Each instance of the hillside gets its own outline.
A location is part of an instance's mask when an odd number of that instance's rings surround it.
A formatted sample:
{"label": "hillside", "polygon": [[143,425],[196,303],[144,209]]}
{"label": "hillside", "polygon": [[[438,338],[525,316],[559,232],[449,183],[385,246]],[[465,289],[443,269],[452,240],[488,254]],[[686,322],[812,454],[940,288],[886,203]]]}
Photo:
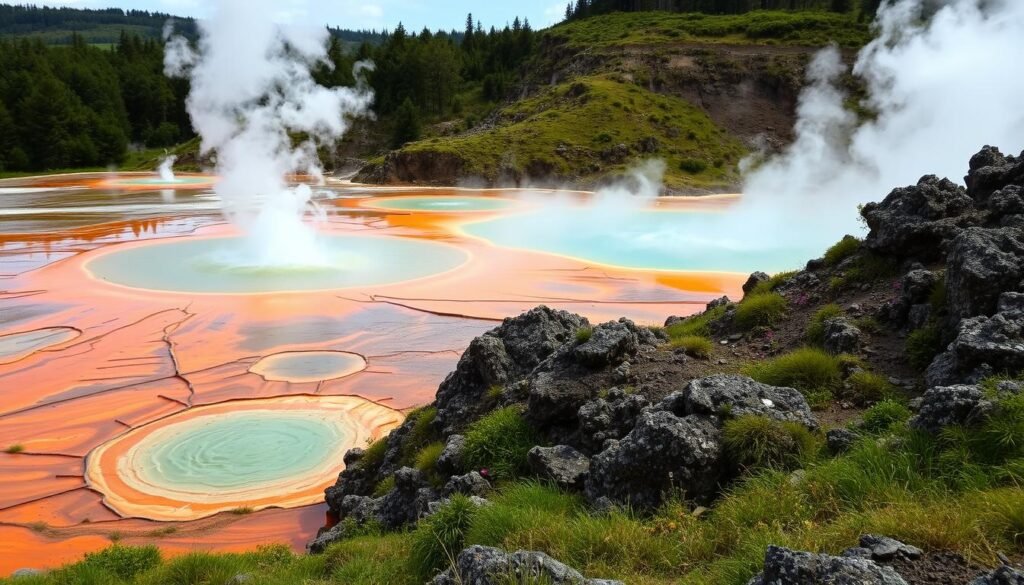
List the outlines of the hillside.
{"label": "hillside", "polygon": [[[445,184],[466,180],[494,184],[533,183],[593,187],[641,160],[658,156],[668,161],[667,185],[677,193],[735,190],[738,179],[736,164],[752,148],[777,148],[791,140],[796,100],[803,82],[803,70],[814,50],[832,41],[852,51],[869,40],[868,28],[851,13],[757,11],[740,15],[679,14],[656,12],[616,13],[567,22],[542,32],[536,47],[520,70],[519,80],[481,121],[434,117],[421,139],[371,161],[356,178],[367,181]],[[582,93],[573,97],[571,87]]]}

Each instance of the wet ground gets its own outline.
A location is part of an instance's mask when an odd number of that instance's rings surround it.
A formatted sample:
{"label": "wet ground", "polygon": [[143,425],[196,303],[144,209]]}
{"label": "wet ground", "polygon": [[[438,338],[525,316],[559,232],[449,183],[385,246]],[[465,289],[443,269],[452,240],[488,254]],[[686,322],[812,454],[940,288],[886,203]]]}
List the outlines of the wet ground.
{"label": "wet ground", "polygon": [[[363,442],[388,430],[408,408],[428,402],[469,341],[507,316],[544,304],[584,314],[595,322],[626,316],[647,324],[660,324],[668,315],[693,313],[724,293],[737,299],[745,273],[639,269],[601,264],[596,260],[625,258],[611,248],[586,261],[587,246],[546,250],[542,241],[510,246],[507,231],[491,239],[470,225],[536,214],[537,195],[512,191],[382,190],[333,183],[322,205],[328,220],[318,228],[331,240],[368,243],[367,278],[316,280],[316,286],[300,286],[309,275],[289,275],[270,288],[251,285],[266,279],[242,274],[226,285],[196,286],[190,249],[239,235],[221,216],[208,179],[200,176],[173,186],[152,184],[151,177],[67,176],[0,182],[0,451],[0,558],[0,576],[20,567],[44,568],[68,562],[117,540],[131,544],[155,543],[169,553],[197,550],[242,550],[277,541],[302,549],[325,521],[325,506],[311,502],[340,472],[341,458],[315,450],[317,438],[345,436],[344,442]],[[291,445],[306,455],[279,464],[277,476],[260,464],[261,451],[243,448],[254,423],[244,420],[212,427],[201,420],[211,407],[216,412],[254,412],[275,422],[259,427],[269,466],[275,445]],[[359,432],[348,433],[294,418],[322,407],[350,409]],[[658,210],[710,215],[729,209],[733,198],[660,201]],[[211,442],[236,441],[239,460],[200,441],[206,435]],[[237,469],[254,475],[247,486],[224,483]],[[569,205],[586,204],[587,194],[573,194]],[[162,246],[171,253],[145,256]]]}

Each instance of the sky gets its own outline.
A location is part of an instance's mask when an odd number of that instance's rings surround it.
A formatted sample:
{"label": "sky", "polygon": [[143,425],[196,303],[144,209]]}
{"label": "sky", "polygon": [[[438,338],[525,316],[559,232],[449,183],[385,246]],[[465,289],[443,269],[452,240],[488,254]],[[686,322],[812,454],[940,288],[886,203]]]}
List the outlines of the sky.
{"label": "sky", "polygon": [[[467,13],[471,13],[488,28],[493,25],[499,27],[511,22],[517,16],[528,18],[535,28],[545,27],[561,20],[565,13],[566,0],[519,0],[515,2],[468,0],[281,0],[280,20],[301,24],[316,23],[352,29],[391,29],[401,21],[407,29],[418,31],[426,26],[432,29],[463,29]],[[51,2],[30,2],[34,4],[70,6],[80,8],[106,8],[113,7],[164,12],[178,15],[201,17],[210,9],[208,0],[62,0]]]}

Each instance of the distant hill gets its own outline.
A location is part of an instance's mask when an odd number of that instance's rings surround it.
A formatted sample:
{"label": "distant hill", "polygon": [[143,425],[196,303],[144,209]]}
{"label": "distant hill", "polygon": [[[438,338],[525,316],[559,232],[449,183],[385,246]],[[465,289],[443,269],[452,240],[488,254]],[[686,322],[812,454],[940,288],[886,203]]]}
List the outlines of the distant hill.
{"label": "distant hill", "polygon": [[[46,43],[52,45],[69,45],[74,34],[80,35],[89,45],[112,45],[118,43],[122,32],[155,39],[160,38],[164,27],[168,20],[175,20],[175,32],[194,39],[198,31],[195,19],[188,17],[180,17],[166,13],[114,8],[102,9],[82,9],[66,7],[42,7],[31,5],[0,4],[0,38],[41,38]],[[365,42],[378,45],[385,36],[383,31],[361,31],[329,27],[330,33],[352,47]]]}

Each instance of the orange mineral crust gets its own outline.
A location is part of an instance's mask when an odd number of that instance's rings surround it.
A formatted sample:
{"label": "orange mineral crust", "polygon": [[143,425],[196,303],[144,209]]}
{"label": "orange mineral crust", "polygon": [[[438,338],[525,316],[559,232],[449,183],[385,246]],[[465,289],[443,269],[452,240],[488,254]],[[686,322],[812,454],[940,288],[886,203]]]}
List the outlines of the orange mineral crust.
{"label": "orange mineral crust", "polygon": [[[595,323],[625,316],[655,326],[668,316],[698,313],[708,301],[726,294],[737,300],[745,274],[637,269],[536,250],[510,248],[467,233],[468,224],[537,212],[539,199],[554,193],[401,188],[377,189],[331,183],[320,206],[327,218],[314,228],[336,241],[340,270],[359,266],[374,277],[327,286],[282,286],[272,291],[244,290],[246,275],[227,283],[236,290],[211,288],[211,282],[175,280],[166,274],[202,274],[217,243],[243,236],[219,215],[216,197],[206,189],[114,188],[105,174],[65,176],[1,182],[0,250],[0,386],[0,466],[0,576],[20,567],[51,568],[109,545],[112,533],[128,544],[156,544],[169,555],[196,550],[245,550],[267,542],[283,542],[300,551],[325,522],[322,490],[336,479],[345,449],[381,436],[401,420],[400,412],[429,402],[470,341],[504,319],[540,304],[580,313]],[[195,246],[189,255],[170,254],[142,271],[156,269],[157,282],[136,281],[139,270],[96,272],[94,263],[136,250],[146,254],[167,243]],[[656,210],[713,213],[726,211],[735,198],[658,201]],[[251,443],[263,445],[263,459],[242,457],[244,438],[265,432]],[[225,466],[215,446],[237,444],[238,458]],[[574,205],[587,203],[589,194],[558,194]],[[274,453],[291,453],[293,461],[272,459]]]}

